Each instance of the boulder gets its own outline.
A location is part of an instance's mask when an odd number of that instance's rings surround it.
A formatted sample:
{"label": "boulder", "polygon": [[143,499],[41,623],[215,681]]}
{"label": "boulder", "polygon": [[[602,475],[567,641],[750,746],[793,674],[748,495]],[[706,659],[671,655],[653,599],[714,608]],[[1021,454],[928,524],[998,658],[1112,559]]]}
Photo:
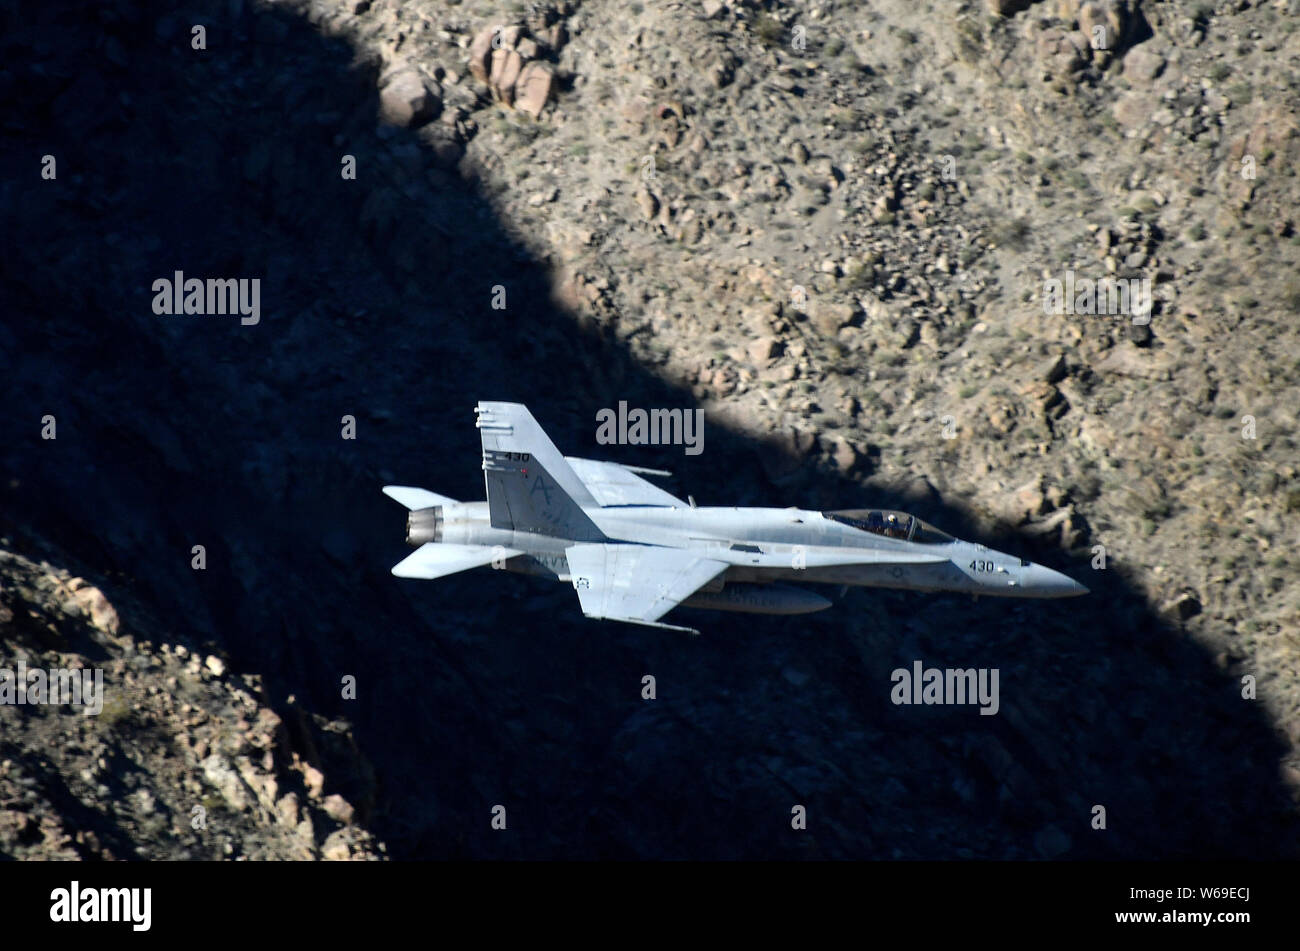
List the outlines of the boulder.
{"label": "boulder", "polygon": [[809,315],[811,323],[823,336],[834,337],[841,328],[850,324],[856,315],[857,311],[856,307],[849,303],[829,301],[821,298],[815,298],[810,302]]}
{"label": "boulder", "polygon": [[541,32],[540,39],[553,51],[557,54],[567,42],[568,38],[568,34],[564,25],[562,22],[556,22]]}
{"label": "boulder", "polygon": [[1083,69],[1087,63],[1088,47],[1086,37],[1079,32],[1067,33],[1059,29],[1051,28],[1041,32],[1037,39],[1037,55],[1049,72],[1059,76],[1069,75]]}
{"label": "boulder", "polygon": [[1028,519],[1036,517],[1044,513],[1046,506],[1042,477],[1040,474],[1012,491],[1005,514],[1013,524],[1019,525]]}
{"label": "boulder", "polygon": [[539,62],[530,62],[523,67],[514,86],[514,100],[516,108],[520,111],[538,118],[552,95],[554,86],[554,75],[550,65]]}
{"label": "boulder", "polygon": [[349,861],[352,857],[347,836],[341,828],[330,834],[323,845],[321,851],[321,857],[327,861]]}
{"label": "boulder", "polygon": [[1169,619],[1180,622],[1188,620],[1203,611],[1201,603],[1194,593],[1187,591],[1182,591],[1164,603],[1160,609],[1161,613]]}
{"label": "boulder", "polygon": [[652,220],[659,209],[660,205],[658,198],[648,189],[643,187],[636,192],[635,200],[643,215],[648,220]]}
{"label": "boulder", "polygon": [[986,0],[987,7],[990,13],[997,16],[1009,17],[1028,8],[1032,5],[1033,0]]}
{"label": "boulder", "polygon": [[1164,68],[1165,61],[1162,55],[1154,50],[1142,45],[1130,50],[1124,58],[1124,76],[1129,80],[1140,83],[1147,83],[1157,78]]}
{"label": "boulder", "polygon": [[471,75],[480,82],[487,83],[490,75],[493,49],[493,37],[504,28],[496,24],[483,29],[475,36],[469,48],[469,61],[468,65]]}
{"label": "boulder", "polygon": [[249,790],[237,771],[221,754],[213,753],[201,762],[204,777],[208,783],[218,790],[228,805],[237,812],[247,809],[250,803]]}
{"label": "boulder", "polygon": [[514,103],[515,85],[519,78],[523,67],[523,59],[515,50],[502,47],[493,51],[491,59],[491,70],[488,83],[493,98],[509,106]]}
{"label": "boulder", "polygon": [[856,467],[858,460],[857,452],[849,442],[841,436],[835,435],[826,440],[827,448],[838,471],[842,474],[848,474]]}
{"label": "boulder", "polygon": [[401,127],[416,127],[434,117],[441,107],[440,97],[430,86],[421,73],[413,67],[398,70],[392,74],[380,92],[380,107],[381,117],[390,124]]}
{"label": "boulder", "polygon": [[72,597],[92,626],[106,634],[117,635],[121,623],[113,606],[99,589],[90,585],[81,579],[73,579],[69,586],[72,590]]}
{"label": "boulder", "polygon": [[779,340],[770,335],[761,337],[751,342],[748,347],[748,354],[756,365],[763,366],[767,364],[782,353],[783,345]]}
{"label": "boulder", "polygon": [[1077,17],[1079,28],[1091,45],[1095,40],[1099,49],[1116,50],[1122,46],[1127,37],[1130,20],[1130,15],[1127,5],[1119,0],[1089,0],[1079,7]]}
{"label": "boulder", "polygon": [[354,818],[354,807],[339,794],[335,793],[325,797],[322,807],[328,816],[343,825],[350,825]]}

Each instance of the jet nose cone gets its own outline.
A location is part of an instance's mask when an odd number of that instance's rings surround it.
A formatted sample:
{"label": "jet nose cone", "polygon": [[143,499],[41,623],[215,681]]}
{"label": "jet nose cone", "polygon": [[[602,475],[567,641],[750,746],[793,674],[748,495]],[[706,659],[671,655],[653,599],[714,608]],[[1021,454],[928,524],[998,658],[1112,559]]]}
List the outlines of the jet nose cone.
{"label": "jet nose cone", "polygon": [[1090,593],[1088,588],[1064,574],[1037,564],[1031,564],[1022,573],[1022,586],[1026,594],[1037,597],[1054,598],[1075,597]]}

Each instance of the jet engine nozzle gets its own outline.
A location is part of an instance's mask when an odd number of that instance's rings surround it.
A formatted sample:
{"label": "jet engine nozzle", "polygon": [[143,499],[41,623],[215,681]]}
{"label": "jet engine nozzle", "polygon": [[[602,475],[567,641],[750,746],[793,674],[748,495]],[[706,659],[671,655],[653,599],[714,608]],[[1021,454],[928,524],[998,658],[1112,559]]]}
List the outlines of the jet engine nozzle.
{"label": "jet engine nozzle", "polygon": [[430,542],[438,542],[442,540],[444,518],[442,506],[434,506],[426,508],[408,511],[406,538],[406,543],[414,548]]}

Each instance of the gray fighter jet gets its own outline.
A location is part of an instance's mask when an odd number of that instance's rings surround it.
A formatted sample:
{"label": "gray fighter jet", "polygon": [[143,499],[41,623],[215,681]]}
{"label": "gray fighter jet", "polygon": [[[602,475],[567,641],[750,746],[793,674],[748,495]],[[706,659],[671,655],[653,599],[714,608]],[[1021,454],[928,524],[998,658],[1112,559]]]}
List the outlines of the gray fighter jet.
{"label": "gray fighter jet", "polygon": [[1055,598],[1087,594],[1086,587],[1046,567],[955,538],[904,512],[870,509],[819,512],[793,508],[695,507],[638,476],[669,473],[561,455],[524,404],[481,401],[476,408],[488,500],[463,503],[418,487],[386,486],[383,492],[409,509],[405,541],[417,549],[391,570],[397,577],[432,579],[483,565],[572,583],[585,616],[698,633],[695,629],[660,622],[676,606],[768,614],[802,614],[830,607],[828,598],[786,582],[953,591],[1004,597]]}

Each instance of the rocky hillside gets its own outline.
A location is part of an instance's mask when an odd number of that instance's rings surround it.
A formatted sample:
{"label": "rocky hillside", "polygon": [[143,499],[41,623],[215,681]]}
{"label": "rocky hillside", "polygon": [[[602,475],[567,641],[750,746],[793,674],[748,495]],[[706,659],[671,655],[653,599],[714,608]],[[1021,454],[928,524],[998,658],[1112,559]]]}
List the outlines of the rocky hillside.
{"label": "rocky hillside", "polygon": [[7,708],[0,757],[0,853],[13,858],[109,860],[383,858],[385,848],[355,823],[359,810],[336,792],[324,796],[323,758],[335,758],[364,771],[346,724],[316,720],[290,701],[284,719],[270,708],[256,676],[228,677],[225,662],[217,655],[202,656],[180,644],[138,639],[131,627],[165,637],[167,625],[133,605],[128,625],[99,589],[61,569],[0,549],[0,616],[10,668],[102,670],[102,696],[95,702],[46,706],[30,703]]}
{"label": "rocky hillside", "polygon": [[[1,262],[0,376],[4,381],[2,656],[105,665],[117,715],[4,710],[0,853],[22,856],[375,857],[493,857],[1079,858],[1296,855],[1300,790],[1300,591],[1295,584],[1299,298],[1300,20],[1288,2],[769,2],[323,0],[313,3],[126,3],[85,15],[71,5],[0,6],[5,149],[0,225],[21,238]],[[570,591],[482,572],[426,585],[393,580],[403,517],[377,490],[392,480],[470,499],[482,495],[471,406],[492,398],[526,400],[566,453],[596,457],[594,413],[617,402],[705,409],[705,453],[619,449],[616,459],[676,470],[675,490],[706,503],[908,508],[948,530],[1066,570],[1094,592],[1067,607],[861,591],[808,620],[699,616],[697,641],[583,621]],[[913,660],[1002,670],[1001,715],[891,706],[888,671]],[[150,283],[173,272],[262,278],[261,322],[154,315]],[[1149,281],[1149,314],[1047,313],[1050,282]],[[809,806],[807,834],[788,829],[793,803]],[[511,810],[506,835],[488,827],[493,804]],[[639,699],[643,674],[659,678],[659,701]],[[192,806],[208,804],[208,831],[190,829]]]}

